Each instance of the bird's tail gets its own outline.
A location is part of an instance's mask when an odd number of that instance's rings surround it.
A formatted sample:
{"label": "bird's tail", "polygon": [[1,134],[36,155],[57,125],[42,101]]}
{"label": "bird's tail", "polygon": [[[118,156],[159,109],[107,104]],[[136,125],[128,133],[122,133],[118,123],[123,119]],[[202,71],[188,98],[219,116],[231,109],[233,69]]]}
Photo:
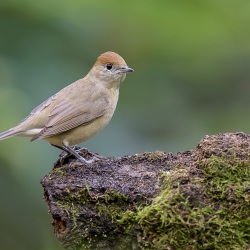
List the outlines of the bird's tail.
{"label": "bird's tail", "polygon": [[12,128],[8,130],[1,133],[0,134],[0,140],[3,140],[17,135],[20,134],[20,131],[15,130],[15,128]]}

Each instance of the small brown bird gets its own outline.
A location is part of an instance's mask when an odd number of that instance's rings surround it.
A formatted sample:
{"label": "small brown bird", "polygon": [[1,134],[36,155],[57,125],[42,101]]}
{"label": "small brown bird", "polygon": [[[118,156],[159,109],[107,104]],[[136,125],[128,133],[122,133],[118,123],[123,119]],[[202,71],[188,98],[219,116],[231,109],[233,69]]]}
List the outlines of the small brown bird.
{"label": "small brown bird", "polygon": [[86,160],[75,151],[71,146],[87,140],[93,136],[108,124],[112,117],[116,107],[119,95],[119,87],[124,80],[127,72],[133,72],[133,69],[128,67],[123,58],[114,52],[107,52],[100,55],[92,68],[86,76],[67,86],[35,108],[24,120],[15,127],[0,133],[0,140],[6,139],[10,137],[17,136],[32,137],[31,141],[39,139],[45,139],[52,145],[59,148],[76,157],[84,163],[90,163],[94,160]]}

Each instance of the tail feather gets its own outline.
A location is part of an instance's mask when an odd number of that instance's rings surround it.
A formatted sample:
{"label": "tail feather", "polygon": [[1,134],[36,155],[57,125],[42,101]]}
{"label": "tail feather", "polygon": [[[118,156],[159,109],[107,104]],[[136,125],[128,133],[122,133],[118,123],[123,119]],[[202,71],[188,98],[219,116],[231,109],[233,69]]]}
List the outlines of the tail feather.
{"label": "tail feather", "polygon": [[16,136],[21,133],[19,132],[21,131],[17,131],[13,128],[10,129],[1,133],[0,134],[0,140],[3,140],[11,137]]}

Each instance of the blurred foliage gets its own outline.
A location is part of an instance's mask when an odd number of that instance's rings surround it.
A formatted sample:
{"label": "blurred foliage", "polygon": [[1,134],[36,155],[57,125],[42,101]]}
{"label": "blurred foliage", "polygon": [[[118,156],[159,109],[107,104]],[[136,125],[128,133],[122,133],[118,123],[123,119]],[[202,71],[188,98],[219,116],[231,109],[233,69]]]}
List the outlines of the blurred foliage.
{"label": "blurred foliage", "polygon": [[[87,73],[99,54],[109,50],[117,52],[123,56],[129,66],[135,69],[134,74],[129,74],[121,89],[120,100],[115,115],[107,128],[94,138],[82,145],[101,154],[113,156],[159,150],[174,152],[194,148],[197,141],[207,134],[239,131],[250,132],[249,100],[250,84],[250,2],[241,0],[167,1],[116,1],[112,0],[100,1],[67,1],[1,0],[0,5],[0,113],[1,117],[0,130],[6,130],[21,121],[36,105],[68,84],[82,77]],[[42,200],[42,191],[38,180],[50,170],[60,152],[43,141],[30,144],[27,139],[13,138],[0,143],[1,194],[0,219],[1,223],[0,242],[0,249],[36,249],[40,250],[60,249],[54,236],[46,206]]]}

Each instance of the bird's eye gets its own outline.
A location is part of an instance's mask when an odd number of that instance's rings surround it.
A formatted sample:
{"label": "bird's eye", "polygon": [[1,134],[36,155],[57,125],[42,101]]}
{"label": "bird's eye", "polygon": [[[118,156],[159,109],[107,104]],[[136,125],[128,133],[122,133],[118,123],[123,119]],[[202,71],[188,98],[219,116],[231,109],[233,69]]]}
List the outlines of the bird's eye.
{"label": "bird's eye", "polygon": [[111,70],[113,66],[112,64],[106,64],[106,68],[109,70]]}

